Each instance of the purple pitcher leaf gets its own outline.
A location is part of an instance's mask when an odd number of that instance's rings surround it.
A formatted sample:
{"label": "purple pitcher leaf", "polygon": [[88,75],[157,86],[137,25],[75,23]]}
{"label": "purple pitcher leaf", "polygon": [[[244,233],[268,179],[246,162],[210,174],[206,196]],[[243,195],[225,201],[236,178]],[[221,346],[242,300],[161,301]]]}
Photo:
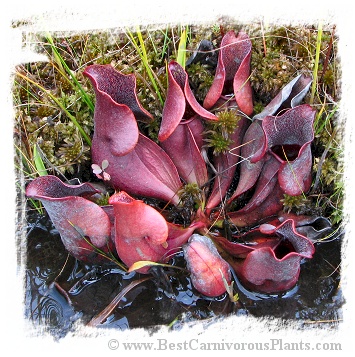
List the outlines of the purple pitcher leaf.
{"label": "purple pitcher leaf", "polygon": [[287,241],[291,243],[294,249],[301,257],[306,258],[312,258],[315,250],[313,243],[306,237],[301,234],[297,232],[296,228],[295,223],[292,219],[288,219],[282,223],[277,227],[275,229],[275,233],[280,236],[284,237]]}
{"label": "purple pitcher leaf", "polygon": [[185,123],[188,124],[188,125],[192,133],[195,140],[196,144],[200,151],[202,150],[204,144],[203,135],[205,128],[200,117],[197,115]]}
{"label": "purple pitcher leaf", "polygon": [[238,184],[236,190],[230,198],[228,202],[232,202],[233,200],[249,190],[256,184],[264,164],[264,157],[267,148],[265,135],[259,122],[255,120],[247,129],[243,138],[241,149],[240,173]]}
{"label": "purple pitcher leaf", "polygon": [[263,119],[262,123],[262,127],[265,133],[268,147],[275,155],[279,157],[281,161],[285,161],[284,156],[280,149],[281,146],[285,146],[285,151],[289,146],[290,154],[289,160],[293,160],[297,155],[297,148],[299,148],[306,143],[310,143],[314,139],[313,122],[315,114],[315,110],[311,106],[304,104],[288,110],[283,114],[279,116],[268,116]]}
{"label": "purple pitcher leaf", "polygon": [[240,259],[244,259],[248,254],[254,250],[254,246],[247,245],[240,243],[236,242],[232,242],[225,238],[226,237],[217,236],[213,237],[213,241],[221,248],[229,254],[235,257]]}
{"label": "purple pitcher leaf", "polygon": [[283,197],[283,192],[276,181],[274,188],[268,196],[260,205],[255,207],[253,210],[246,212],[241,212],[237,211],[228,213],[229,220],[235,225],[239,227],[253,226],[260,222],[276,215],[283,207],[283,205],[281,201]]}
{"label": "purple pitcher leaf", "polygon": [[[120,189],[126,191],[130,194],[155,198],[177,204],[179,200],[177,193],[180,189],[182,185],[177,170],[175,166],[165,151],[154,142],[140,133],[138,142],[134,149],[126,155],[122,156],[116,156],[106,153],[105,158],[109,161],[109,165],[106,171],[111,177],[111,183],[116,189]],[[95,152],[92,157],[95,162],[101,162],[103,158],[97,155],[101,153]]]}
{"label": "purple pitcher leaf", "polygon": [[199,228],[204,227],[204,222],[193,222],[190,226],[186,227],[180,225],[167,222],[168,228],[168,237],[166,243],[154,247],[155,252],[160,256],[159,261],[164,263],[168,262],[171,257],[182,250],[183,245],[186,243],[195,230]]}
{"label": "purple pitcher leaf", "polygon": [[208,213],[219,204],[222,202],[228,190],[233,179],[234,174],[236,169],[236,164],[239,159],[235,156],[227,153],[225,154],[218,154],[214,159],[214,166],[216,170],[212,191],[210,192],[206,206],[206,210]]}
{"label": "purple pitcher leaf", "polygon": [[282,164],[278,174],[278,179],[280,186],[286,194],[293,196],[297,196],[303,194],[309,190],[311,186],[312,180],[312,162],[311,143],[302,146],[300,150],[297,158],[291,162],[286,162]]}
{"label": "purple pitcher leaf", "polygon": [[[157,210],[141,201],[133,198],[123,191],[110,196],[109,203],[114,206],[115,222],[115,240],[117,253],[121,260],[129,267],[136,262],[144,260],[148,261],[159,262],[162,257],[159,251],[159,246],[165,245],[168,237],[168,225],[165,219]],[[149,266],[138,270],[142,273],[147,273]]]}
{"label": "purple pitcher leaf", "polygon": [[118,104],[122,104],[128,107],[133,113],[136,119],[136,120],[144,122],[151,122],[153,119],[152,115],[142,107],[137,97],[136,90],[136,80],[134,75],[132,74],[125,75],[118,71],[110,65],[95,65],[87,66],[83,74],[90,79],[95,91],[96,95],[108,95],[112,100]]}
{"label": "purple pitcher leaf", "polygon": [[92,140],[92,151],[103,151],[103,154],[108,151],[112,152],[112,154],[119,156],[125,155],[133,149],[137,143],[139,134],[137,123],[132,111],[127,106],[115,104],[110,98],[102,95],[100,99],[96,100],[95,111],[100,114],[94,114],[95,130]]}
{"label": "purple pitcher leaf", "polygon": [[259,121],[253,121],[246,131],[243,139],[241,151],[243,158],[248,160],[252,163],[255,163],[261,160],[265,154],[267,150],[267,145],[266,136],[262,126]]}
{"label": "purple pitcher leaf", "polygon": [[200,116],[205,119],[212,120],[218,120],[216,116],[207,110],[202,106],[198,103],[189,85],[188,76],[186,72],[181,65],[174,61],[171,61],[168,66],[168,70],[171,75],[170,79],[178,84],[183,91],[186,101],[188,105],[185,111],[183,119],[189,119],[196,114]]}
{"label": "purple pitcher leaf", "polygon": [[93,86],[95,92],[96,100],[94,116],[95,129],[93,138],[92,151],[107,151],[108,149],[115,155],[121,156],[126,154],[133,149],[137,142],[139,133],[135,115],[142,118],[151,118],[150,114],[141,107],[137,99],[135,91],[136,87],[134,75],[124,75],[117,71],[111,65],[94,65],[86,68],[84,73],[90,80]]}
{"label": "purple pitcher leaf", "polygon": [[296,227],[297,232],[305,236],[313,242],[317,242],[317,241],[327,237],[332,237],[332,233],[334,232],[330,221],[324,217],[318,217],[315,221],[308,225],[301,225]]}
{"label": "purple pitcher leaf", "polygon": [[308,77],[303,74],[300,74],[285,86],[282,89],[272,101],[266,106],[262,112],[254,116],[252,120],[258,119],[260,120],[267,116],[272,115],[276,115],[283,110],[288,108],[292,108],[300,104],[302,100],[308,91],[312,81],[312,77]]}
{"label": "purple pitcher leaf", "polygon": [[168,86],[166,99],[163,110],[162,116],[162,120],[158,136],[158,140],[161,142],[165,141],[174,131],[181,121],[185,113],[186,105],[186,101],[183,89],[180,85],[174,78],[168,65]]}
{"label": "purple pitcher leaf", "polygon": [[[26,189],[26,193],[27,197],[33,198],[41,201],[53,223],[60,235],[65,248],[77,259],[88,262],[95,262],[96,254],[94,247],[101,248],[106,246],[109,242],[111,234],[111,224],[108,216],[101,207],[84,197],[99,192],[89,184],[75,185],[69,185],[64,183],[58,178],[54,176],[40,176],[29,184]],[[90,245],[87,240],[93,244]]]}
{"label": "purple pitcher leaf", "polygon": [[[237,54],[237,58],[243,59],[242,60],[234,76],[233,85],[233,90],[235,95],[235,99],[240,110],[244,113],[249,116],[253,113],[252,89],[250,82],[250,72],[251,50],[251,42],[247,34],[239,31],[237,38],[239,44]],[[228,73],[227,76],[228,79]]]}
{"label": "purple pitcher leaf", "polygon": [[257,291],[265,293],[274,293],[286,291],[294,287],[298,280],[300,271],[300,262],[302,258],[297,253],[290,253],[281,260],[276,257],[274,251],[270,248],[267,247],[263,248],[257,249],[250,253],[242,263],[237,263],[233,266],[239,279],[245,287],[253,291]]}
{"label": "purple pitcher leaf", "polygon": [[303,99],[307,93],[310,87],[312,82],[312,78],[307,76],[303,74],[301,74],[293,87],[292,91],[287,101],[283,103],[283,105],[280,109],[280,110],[285,109],[290,107],[293,108],[301,104],[301,103]]}
{"label": "purple pitcher leaf", "polygon": [[295,222],[296,230],[301,235],[305,236],[312,241],[323,238],[332,233],[333,231],[331,222],[327,218],[320,216],[297,215],[293,213],[280,212],[278,216],[278,221],[283,222],[288,219],[292,219]]}
{"label": "purple pitcher leaf", "polygon": [[[59,232],[63,234],[63,239],[66,240],[67,238],[71,239],[75,236],[81,238],[84,236],[89,238],[93,245],[100,248],[105,245],[110,237],[111,230],[110,221],[107,215],[101,207],[94,203],[81,197],[72,197],[46,201],[42,200],[45,207],[54,224],[58,226],[57,228]],[[72,235],[69,231],[69,225],[74,226],[75,230],[80,230],[82,236]]]}
{"label": "purple pitcher leaf", "polygon": [[272,156],[269,155],[265,160],[263,168],[257,182],[256,181],[254,193],[248,202],[244,207],[237,211],[239,214],[251,212],[253,210],[263,202],[272,192],[278,179],[277,174],[280,167],[280,163]]}
{"label": "purple pitcher leaf", "polygon": [[241,117],[238,122],[238,125],[231,137],[232,143],[229,147],[229,151],[225,153],[221,153],[214,157],[214,166],[217,171],[213,187],[206,205],[206,210],[209,211],[220,203],[224,198],[233,180],[237,168],[237,164],[240,159],[241,144],[246,130],[249,124],[249,120],[245,117]]}
{"label": "purple pitcher leaf", "polygon": [[[186,73],[186,77],[184,87],[184,91],[187,102],[190,106],[194,112],[202,118],[208,120],[210,120],[215,121],[219,119],[212,113],[203,107],[196,99],[190,87],[187,75]],[[180,66],[176,62],[175,65]],[[185,119],[188,119],[188,115],[187,118]]]}
{"label": "purple pitcher leaf", "polygon": [[262,234],[262,231],[253,233],[257,236],[249,239],[250,231],[243,235],[243,239],[247,239],[248,244],[235,241],[229,241],[227,238],[220,236],[213,237],[213,241],[219,246],[219,248],[224,250],[224,252],[233,257],[239,259],[244,259],[252,252],[258,249],[265,248],[272,248],[270,249],[275,250],[280,243],[280,238],[275,236],[273,237],[269,235]]}
{"label": "purple pitcher leaf", "polygon": [[249,80],[250,72],[251,46],[251,42],[246,33],[239,32],[237,37],[233,31],[229,31],[224,36],[221,42],[217,66],[213,83],[208,92],[205,98],[203,105],[206,109],[210,109],[215,106],[220,97],[232,94],[234,94],[236,103],[241,111],[248,115],[252,114],[253,110],[251,85]]}
{"label": "purple pitcher leaf", "polygon": [[185,70],[175,61],[171,61],[168,66],[168,87],[166,99],[163,110],[160,130],[158,136],[159,141],[163,142],[172,134],[183,119],[188,120],[197,114],[206,119],[211,120],[217,120],[216,116],[208,111],[199,104],[195,98],[188,83],[188,76]]}
{"label": "purple pitcher leaf", "polygon": [[115,241],[115,231],[114,222],[115,220],[114,209],[112,205],[103,205],[105,206],[101,206],[101,207],[105,213],[106,213],[109,218],[111,225],[111,235],[110,233],[111,239],[111,241],[114,245]]}
{"label": "purple pitcher leaf", "polygon": [[277,244],[266,246],[262,244],[254,246],[254,250],[247,255],[244,261],[235,261],[232,265],[235,270],[238,277],[244,286],[250,289],[266,293],[275,293],[285,291],[290,289],[297,283],[300,271],[300,263],[302,258],[312,258],[314,251],[314,247],[311,241],[296,231],[294,221],[289,219],[273,229],[268,230],[269,239],[276,240]]}
{"label": "purple pitcher leaf", "polygon": [[161,247],[160,251],[162,258],[161,258],[163,262],[167,262],[171,256],[178,252],[182,250],[183,245],[187,243],[188,240],[196,229],[204,226],[203,222],[193,222],[189,227],[184,227],[180,225],[167,222],[169,231],[168,232],[168,237],[166,243],[167,243],[165,248]]}
{"label": "purple pitcher leaf", "polygon": [[89,197],[95,194],[101,192],[92,185],[88,183],[84,183],[79,185],[73,185],[67,184],[61,181],[58,177],[51,175],[45,175],[37,178],[31,182],[26,188],[26,196],[34,198],[40,197],[49,198],[60,198],[70,196],[78,196]]}
{"label": "purple pitcher leaf", "polygon": [[285,193],[292,195],[298,195],[310,189],[311,179],[312,156],[310,145],[314,138],[313,123],[315,115],[315,110],[308,105],[304,104],[288,110],[283,114],[279,116],[268,116],[263,119],[262,126],[266,136],[266,140],[269,152],[282,164],[278,175],[280,184]]}
{"label": "purple pitcher leaf", "polygon": [[182,245],[185,244],[196,229],[202,226],[199,222],[193,223],[188,227],[184,227],[180,225],[168,222],[168,226],[169,230],[167,242],[168,244],[168,248],[176,248],[178,247],[182,248]]}
{"label": "purple pitcher leaf", "polygon": [[196,50],[192,53],[186,61],[186,66],[190,66],[190,65],[195,63],[199,63],[207,65],[214,66],[217,64],[217,56],[214,50],[213,44],[211,41],[204,39],[199,42],[199,43]]}
{"label": "purple pitcher leaf", "polygon": [[278,217],[279,222],[284,222],[285,220],[292,219],[295,223],[296,228],[304,226],[313,225],[318,227],[321,229],[326,228],[331,226],[331,222],[326,218],[321,216],[311,215],[298,215],[294,213],[280,212],[279,216]]}
{"label": "purple pitcher leaf", "polygon": [[226,292],[226,284],[231,284],[231,274],[227,262],[222,259],[211,239],[205,236],[202,236],[198,234],[193,234],[190,238],[187,244],[183,247],[184,255],[187,265],[188,270],[190,271],[192,284],[200,293],[210,297],[216,297]]}
{"label": "purple pitcher leaf", "polygon": [[208,181],[208,177],[206,164],[197,145],[193,134],[188,123],[184,123],[177,126],[174,131],[166,140],[161,143],[161,146],[169,156],[175,165],[181,178],[187,183],[196,183],[200,188]]}
{"label": "purple pitcher leaf", "polygon": [[[258,231],[266,236],[273,237],[271,236],[280,237],[285,240],[292,244],[293,249],[301,256],[305,258],[311,258],[314,253],[315,249],[313,244],[311,240],[306,236],[298,231],[298,225],[297,221],[300,222],[295,214],[290,214],[280,211],[278,218],[273,220],[266,223],[262,224],[257,228],[252,231],[247,232],[243,237],[244,240],[247,241],[250,234],[254,237]],[[303,223],[307,222],[311,223],[313,221],[310,219],[304,219]],[[277,245],[273,248],[277,249]],[[296,220],[292,219],[296,217]]]}
{"label": "purple pitcher leaf", "polygon": [[[170,158],[161,147],[159,147],[156,143],[141,134],[135,150],[136,156],[142,163],[152,176],[153,176],[152,181],[149,185],[153,184],[155,178],[158,180],[157,187],[152,187],[157,192],[164,191],[162,192],[168,191],[167,195],[165,195],[165,200],[174,203],[178,202],[177,192],[179,191],[182,185],[176,167]],[[166,190],[162,187],[159,186],[166,186]],[[146,176],[144,180],[148,180]]]}
{"label": "purple pitcher leaf", "polygon": [[181,186],[181,182],[177,174],[176,168],[169,157],[158,145],[148,138],[141,134],[139,140],[136,150],[137,154],[141,159],[144,164],[154,176],[158,178],[162,183],[167,185],[175,193],[177,188],[178,190]]}
{"label": "purple pitcher leaf", "polygon": [[228,202],[229,204],[238,197],[252,188],[256,183],[258,179],[262,169],[264,161],[264,159],[252,164],[249,160],[243,158],[239,165],[240,167],[240,176],[236,190],[230,198]]}

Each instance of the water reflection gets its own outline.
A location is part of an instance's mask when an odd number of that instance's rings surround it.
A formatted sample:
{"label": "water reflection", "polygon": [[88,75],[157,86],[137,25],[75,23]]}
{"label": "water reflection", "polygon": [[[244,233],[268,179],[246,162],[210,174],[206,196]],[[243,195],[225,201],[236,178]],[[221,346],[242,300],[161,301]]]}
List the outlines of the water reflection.
{"label": "water reflection", "polygon": [[[343,300],[340,288],[340,272],[338,268],[341,260],[341,236],[325,241],[316,243],[316,252],[313,259],[305,261],[301,266],[300,282],[291,290],[281,295],[266,295],[248,291],[235,278],[235,290],[239,297],[238,303],[232,303],[226,294],[218,298],[206,298],[195,291],[186,272],[175,269],[166,269],[162,272],[154,274],[154,279],[141,283],[129,291],[121,300],[99,327],[121,329],[140,327],[150,327],[162,324],[168,325],[175,330],[190,322],[209,319],[214,320],[227,315],[252,315],[258,317],[275,317],[285,319],[296,320],[303,324],[316,321],[336,321],[341,319],[341,308]],[[58,338],[65,336],[75,326],[74,322],[79,321],[85,324],[107,307],[122,289],[128,286],[133,279],[140,279],[139,274],[123,272],[113,264],[101,267],[85,265],[68,256],[63,247],[58,233],[44,216],[39,220],[34,216],[30,222],[27,244],[27,255],[25,301],[25,316],[35,324],[46,328],[49,333]],[[171,263],[184,267],[185,263],[182,254],[177,254]]]}

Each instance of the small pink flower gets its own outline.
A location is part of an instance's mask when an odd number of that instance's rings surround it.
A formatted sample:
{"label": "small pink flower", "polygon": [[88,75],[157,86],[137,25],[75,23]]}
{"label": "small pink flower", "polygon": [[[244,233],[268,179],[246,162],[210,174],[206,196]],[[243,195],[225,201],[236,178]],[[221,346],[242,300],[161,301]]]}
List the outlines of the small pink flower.
{"label": "small pink flower", "polygon": [[109,181],[111,178],[111,177],[105,170],[108,166],[109,164],[107,160],[103,160],[100,168],[100,165],[94,164],[91,165],[93,172],[96,176],[96,177],[105,181]]}

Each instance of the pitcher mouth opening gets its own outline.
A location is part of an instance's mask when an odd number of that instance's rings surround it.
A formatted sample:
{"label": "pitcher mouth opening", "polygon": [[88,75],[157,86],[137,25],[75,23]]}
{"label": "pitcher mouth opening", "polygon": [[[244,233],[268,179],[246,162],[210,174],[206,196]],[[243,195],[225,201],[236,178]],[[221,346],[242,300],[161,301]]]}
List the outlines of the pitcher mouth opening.
{"label": "pitcher mouth opening", "polygon": [[279,243],[274,249],[274,251],[276,258],[280,260],[290,253],[295,252],[297,251],[295,249],[291,242],[287,239],[282,239]]}
{"label": "pitcher mouth opening", "polygon": [[286,161],[288,162],[293,161],[298,157],[301,146],[297,144],[285,144],[281,145],[274,145],[274,146],[270,148],[275,157],[281,161]]}

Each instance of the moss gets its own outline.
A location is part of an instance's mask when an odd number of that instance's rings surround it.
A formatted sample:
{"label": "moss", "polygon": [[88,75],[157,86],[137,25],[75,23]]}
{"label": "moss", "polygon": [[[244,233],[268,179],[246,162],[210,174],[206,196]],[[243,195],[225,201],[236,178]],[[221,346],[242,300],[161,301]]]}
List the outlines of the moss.
{"label": "moss", "polygon": [[[252,71],[251,80],[256,100],[266,104],[277,94],[279,90],[291,80],[299,73],[312,74],[314,64],[315,48],[317,37],[317,30],[314,26],[286,27],[273,26],[271,25],[262,32],[260,27],[251,25],[248,31],[252,41],[253,51],[252,50],[251,65]],[[326,61],[326,57],[332,36],[330,29],[326,29],[323,33],[321,47],[320,69]]]}
{"label": "moss", "polygon": [[104,206],[109,205],[109,201],[110,195],[108,192],[104,194],[101,194],[99,198],[95,200],[95,203],[99,205],[100,206]]}
{"label": "moss", "polygon": [[213,155],[217,155],[221,153],[225,153],[229,150],[231,143],[232,145],[232,140],[227,136],[226,136],[219,132],[215,131],[206,131],[205,134],[209,136],[203,140],[206,144],[205,146],[213,149]]}
{"label": "moss", "polygon": [[216,113],[217,118],[218,116],[218,121],[211,121],[206,124],[206,129],[204,133],[204,137],[205,147],[211,148],[213,152],[213,155],[217,155],[221,153],[225,153],[229,150],[231,145],[233,142],[231,136],[235,131],[238,126],[238,124],[240,117],[235,110],[225,110]]}
{"label": "moss", "polygon": [[304,195],[295,196],[291,196],[286,194],[284,194],[284,198],[281,200],[283,204],[284,210],[289,213],[291,211],[295,213],[300,214],[304,212],[306,208],[310,206],[310,200]]}
{"label": "moss", "polygon": [[45,117],[53,116],[55,114],[55,110],[54,108],[47,105],[41,105],[39,106],[38,106],[36,114],[37,116],[42,118]]}
{"label": "moss", "polygon": [[324,73],[323,79],[323,83],[328,86],[332,86],[334,83],[334,77],[335,79],[334,73],[332,69],[327,69]]}
{"label": "moss", "polygon": [[193,211],[200,207],[203,201],[203,196],[202,198],[203,193],[201,189],[199,188],[197,184],[193,183],[189,183],[184,186],[178,193],[180,200],[180,201],[179,205],[185,209],[189,208],[192,212]]}
{"label": "moss", "polygon": [[314,161],[314,171],[318,170],[319,165],[321,164],[321,180],[323,181],[324,185],[329,186],[329,185],[337,180],[340,174],[338,170],[338,167],[339,163],[333,158],[332,157],[325,160],[321,162],[320,158],[316,157]]}
{"label": "moss", "polygon": [[213,82],[214,76],[208,66],[198,63],[193,63],[185,69],[189,76],[189,81],[190,85],[193,90],[197,100],[202,103],[208,92]]}

